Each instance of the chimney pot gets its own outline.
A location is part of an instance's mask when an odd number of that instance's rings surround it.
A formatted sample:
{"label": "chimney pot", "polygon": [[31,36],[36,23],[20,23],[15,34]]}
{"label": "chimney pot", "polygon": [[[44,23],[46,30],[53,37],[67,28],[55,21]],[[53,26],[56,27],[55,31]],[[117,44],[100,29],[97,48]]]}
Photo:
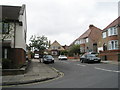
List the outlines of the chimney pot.
{"label": "chimney pot", "polygon": [[95,26],[91,24],[90,26],[89,24],[89,28],[91,28]]}

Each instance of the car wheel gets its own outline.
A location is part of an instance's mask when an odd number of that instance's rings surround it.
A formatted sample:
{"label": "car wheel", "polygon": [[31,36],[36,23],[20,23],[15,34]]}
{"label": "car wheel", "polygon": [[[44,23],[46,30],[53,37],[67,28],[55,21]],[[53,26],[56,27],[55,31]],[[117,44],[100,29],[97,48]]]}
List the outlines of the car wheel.
{"label": "car wheel", "polygon": [[101,61],[98,61],[99,64]]}

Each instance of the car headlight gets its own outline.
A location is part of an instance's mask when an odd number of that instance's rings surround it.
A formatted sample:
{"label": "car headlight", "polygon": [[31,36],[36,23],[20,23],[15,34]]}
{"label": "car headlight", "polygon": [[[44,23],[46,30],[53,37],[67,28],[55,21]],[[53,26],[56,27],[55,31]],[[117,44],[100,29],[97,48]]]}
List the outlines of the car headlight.
{"label": "car headlight", "polygon": [[54,60],[54,58],[51,59]]}
{"label": "car headlight", "polygon": [[47,61],[46,57],[45,59],[44,57],[44,61]]}

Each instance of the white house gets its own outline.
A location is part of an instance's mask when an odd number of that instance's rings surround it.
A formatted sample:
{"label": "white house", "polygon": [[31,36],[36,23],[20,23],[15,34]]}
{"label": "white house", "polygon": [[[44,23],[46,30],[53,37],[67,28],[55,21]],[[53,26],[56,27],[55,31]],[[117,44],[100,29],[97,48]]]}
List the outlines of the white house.
{"label": "white house", "polygon": [[2,32],[0,32],[0,37],[2,40],[2,58],[8,59],[12,60],[14,65],[18,65],[18,66],[23,64],[25,62],[26,58],[26,35],[27,31],[26,14],[26,7],[25,5],[19,6],[9,6],[4,5],[0,6],[1,8],[2,6],[2,15],[0,15],[0,19],[1,17],[2,19],[0,22],[0,28]]}

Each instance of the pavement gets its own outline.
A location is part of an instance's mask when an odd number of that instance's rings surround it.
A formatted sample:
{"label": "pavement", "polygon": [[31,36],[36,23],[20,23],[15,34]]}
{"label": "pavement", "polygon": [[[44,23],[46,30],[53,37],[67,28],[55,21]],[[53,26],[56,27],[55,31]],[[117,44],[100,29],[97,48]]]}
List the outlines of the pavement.
{"label": "pavement", "polygon": [[9,85],[13,85],[26,84],[38,82],[44,81],[56,78],[60,76],[60,72],[51,67],[46,64],[38,62],[40,61],[36,59],[37,60],[33,59],[31,62],[31,63],[28,69],[27,73],[20,75],[16,75],[2,76],[2,85],[4,86]]}
{"label": "pavement", "polygon": [[116,65],[120,64],[120,62],[107,60],[108,61],[101,61],[102,63],[107,64],[116,64]]}

